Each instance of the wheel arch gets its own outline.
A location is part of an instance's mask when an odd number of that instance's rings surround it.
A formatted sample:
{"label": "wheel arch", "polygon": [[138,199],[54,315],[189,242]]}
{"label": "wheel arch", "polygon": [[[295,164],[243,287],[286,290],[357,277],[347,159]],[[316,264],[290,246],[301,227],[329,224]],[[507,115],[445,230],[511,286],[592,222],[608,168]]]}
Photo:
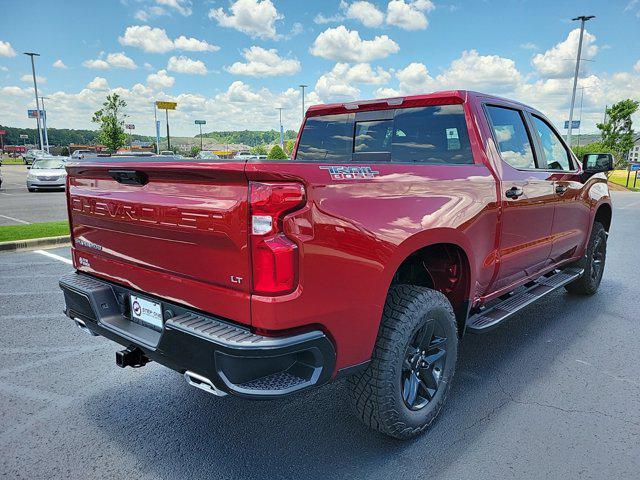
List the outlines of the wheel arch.
{"label": "wheel arch", "polygon": [[611,224],[612,218],[612,206],[608,203],[601,203],[597,208],[594,216],[594,220],[602,224],[607,232],[609,232]]}
{"label": "wheel arch", "polygon": [[473,251],[469,241],[461,232],[451,229],[437,229],[440,231],[430,231],[409,239],[399,246],[397,254],[387,268],[387,289],[385,296],[392,286],[398,284],[408,284],[427,287],[440,291],[449,299],[456,315],[459,333],[463,334],[472,296],[472,287],[475,283],[475,275]]}

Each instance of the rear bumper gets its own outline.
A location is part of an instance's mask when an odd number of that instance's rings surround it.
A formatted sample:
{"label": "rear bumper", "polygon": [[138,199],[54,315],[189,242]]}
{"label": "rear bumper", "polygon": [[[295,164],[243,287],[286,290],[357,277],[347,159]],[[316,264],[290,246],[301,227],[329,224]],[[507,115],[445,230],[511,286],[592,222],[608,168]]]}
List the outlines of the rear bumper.
{"label": "rear bumper", "polygon": [[140,349],[147,357],[181,373],[189,372],[210,381],[216,391],[251,398],[273,398],[304,390],[327,382],[332,377],[336,356],[334,346],[324,333],[318,330],[284,337],[268,337],[255,334],[248,329],[218,318],[148,295],[141,295],[162,304],[164,325],[161,331],[131,321],[129,315],[129,295],[140,293],[86,274],[72,273],[60,279],[60,285],[65,297],[65,314],[95,334],[99,334],[131,349]]}

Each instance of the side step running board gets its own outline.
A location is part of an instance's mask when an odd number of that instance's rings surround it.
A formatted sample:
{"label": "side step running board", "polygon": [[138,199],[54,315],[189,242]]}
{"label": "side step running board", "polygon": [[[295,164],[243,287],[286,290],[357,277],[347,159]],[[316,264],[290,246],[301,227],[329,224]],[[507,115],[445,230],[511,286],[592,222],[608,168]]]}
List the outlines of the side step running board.
{"label": "side step running board", "polygon": [[513,315],[532,303],[578,278],[583,274],[584,270],[575,268],[568,268],[540,278],[528,285],[526,289],[510,296],[502,302],[487,308],[469,317],[466,328],[468,332],[475,333],[483,333],[493,329]]}

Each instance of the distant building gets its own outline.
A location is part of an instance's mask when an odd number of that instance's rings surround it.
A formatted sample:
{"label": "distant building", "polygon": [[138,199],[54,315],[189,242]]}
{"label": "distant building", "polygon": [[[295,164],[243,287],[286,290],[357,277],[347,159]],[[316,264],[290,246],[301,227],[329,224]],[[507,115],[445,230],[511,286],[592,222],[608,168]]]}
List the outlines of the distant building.
{"label": "distant building", "polygon": [[640,162],[640,136],[637,136],[634,141],[634,145],[629,151],[628,156],[628,160],[632,162]]}

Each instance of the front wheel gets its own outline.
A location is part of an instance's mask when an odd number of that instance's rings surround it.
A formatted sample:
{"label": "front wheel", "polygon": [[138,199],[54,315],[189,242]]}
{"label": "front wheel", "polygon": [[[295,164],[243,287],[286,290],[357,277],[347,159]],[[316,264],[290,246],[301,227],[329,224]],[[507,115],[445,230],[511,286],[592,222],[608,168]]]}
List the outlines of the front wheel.
{"label": "front wheel", "polygon": [[378,336],[371,361],[366,370],[350,379],[352,400],[358,417],[368,426],[390,436],[401,439],[411,438],[426,429],[437,416],[444,403],[452,381],[456,365],[458,340],[456,319],[450,303],[444,295],[431,289],[409,285],[396,285],[391,287],[385,305]]}
{"label": "front wheel", "polygon": [[580,278],[565,286],[566,289],[569,293],[581,295],[593,295],[597,290],[601,282],[604,270],[606,257],[607,233],[603,225],[598,222],[594,222],[590,238],[584,256],[578,261],[574,265],[585,270]]}

